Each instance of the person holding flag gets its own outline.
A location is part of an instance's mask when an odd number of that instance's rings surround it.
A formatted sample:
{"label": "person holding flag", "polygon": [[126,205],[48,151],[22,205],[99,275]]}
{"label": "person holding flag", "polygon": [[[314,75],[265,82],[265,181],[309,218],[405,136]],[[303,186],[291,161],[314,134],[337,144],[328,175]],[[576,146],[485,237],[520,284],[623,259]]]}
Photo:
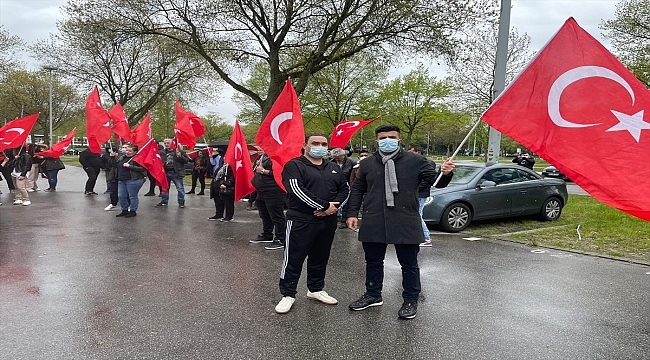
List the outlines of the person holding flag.
{"label": "person holding flag", "polygon": [[115,216],[127,218],[136,217],[139,204],[138,193],[145,181],[146,171],[144,167],[135,161],[133,159],[137,152],[139,146],[130,144],[125,146],[125,153],[119,156],[116,163],[118,186],[118,197],[122,211]]}
{"label": "person holding flag", "polygon": [[26,151],[25,146],[20,146],[22,147],[13,149],[14,160],[13,165],[13,170],[11,174],[15,188],[15,195],[13,205],[21,205],[25,206],[32,205],[29,196],[27,184],[31,169],[31,155]]}
{"label": "person holding flag", "polygon": [[[168,182],[174,184],[177,190],[177,198],[180,209],[185,207],[185,194],[183,180],[185,173],[185,164],[189,162],[190,160],[186,153],[177,146],[176,149],[172,149],[172,139],[164,139],[164,147],[160,154],[164,167]],[[156,207],[163,207],[168,206],[169,198],[169,192],[167,191],[162,193],[162,197],[161,202],[156,205]]]}
{"label": "person holding flag", "polygon": [[58,181],[58,172],[66,167],[60,159],[60,158],[65,152],[71,144],[76,132],[76,128],[73,128],[65,138],[55,144],[49,149],[44,149],[35,156],[41,161],[42,169],[48,178],[49,188],[44,191],[51,192],[55,192]]}

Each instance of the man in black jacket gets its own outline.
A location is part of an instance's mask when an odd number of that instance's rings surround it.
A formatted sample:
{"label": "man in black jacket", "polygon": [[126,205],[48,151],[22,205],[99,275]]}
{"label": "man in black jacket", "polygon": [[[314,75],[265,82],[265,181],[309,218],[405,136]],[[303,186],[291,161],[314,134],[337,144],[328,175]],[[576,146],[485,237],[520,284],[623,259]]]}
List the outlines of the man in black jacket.
{"label": "man in black jacket", "polygon": [[91,152],[89,148],[88,148],[81,152],[79,156],[79,160],[85,172],[87,173],[88,179],[85,185],[85,189],[84,194],[89,195],[98,195],[94,190],[98,176],[103,166],[101,155]]}
{"label": "man in black jacket", "polygon": [[[352,310],[363,310],[369,307],[383,305],[381,294],[383,285],[384,259],[388,244],[394,244],[397,257],[402,269],[403,304],[398,312],[398,318],[409,319],[416,317],[418,300],[421,289],[417,254],[424,239],[418,207],[418,190],[422,179],[433,185],[437,177],[436,169],[422,156],[402,150],[399,146],[400,130],[396,125],[381,125],[375,130],[378,151],[362,162],[352,187],[349,201],[345,209],[348,227],[356,231],[359,227],[359,238],[364,249],[366,264],[366,291],[362,297],[348,306]],[[440,167],[444,175],[435,187],[445,187],[451,180],[454,164],[448,160]],[[363,201],[363,225],[358,227],[358,214]]]}
{"label": "man in black jacket", "polygon": [[270,250],[283,249],[285,245],[285,240],[286,220],[284,212],[286,201],[286,193],[276,182],[274,178],[272,160],[265,154],[263,154],[256,162],[254,168],[255,175],[251,181],[257,192],[256,205],[260,217],[262,221],[262,233],[256,238],[249,241],[252,243],[272,243],[264,248]]}
{"label": "man in black jacket", "polygon": [[171,149],[172,139],[164,139],[164,147],[160,154],[170,187],[167,192],[162,194],[161,202],[156,205],[158,207],[164,207],[168,205],[169,199],[169,191],[173,182],[177,190],[177,199],[180,208],[185,208],[185,193],[184,189],[183,178],[185,175],[185,164],[191,161],[184,151],[180,149],[180,145],[175,149]]}
{"label": "man in black jacket", "polygon": [[520,165],[521,166],[528,168],[532,170],[535,163],[535,159],[531,155],[527,153],[522,153],[524,154],[518,154],[518,156],[512,160],[512,162]]}
{"label": "man in black jacket", "polygon": [[289,312],[295,300],[297,285],[304,262],[307,257],[307,298],[334,306],[338,301],[323,290],[326,270],[337,222],[336,214],[338,207],[344,205],[349,194],[349,186],[341,170],[337,165],[323,159],[327,154],[327,138],[320,135],[307,136],[303,149],[305,155],[293,159],[286,164],[282,172],[283,184],[287,190],[287,231],[286,246],[279,284],[280,291],[283,297],[274,310],[281,314]]}

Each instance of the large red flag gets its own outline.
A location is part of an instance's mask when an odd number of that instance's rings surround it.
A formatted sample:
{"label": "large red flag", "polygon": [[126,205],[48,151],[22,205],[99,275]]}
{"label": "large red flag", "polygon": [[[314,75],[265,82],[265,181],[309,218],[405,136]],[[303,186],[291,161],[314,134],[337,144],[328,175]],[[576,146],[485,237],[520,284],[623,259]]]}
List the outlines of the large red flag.
{"label": "large red flag", "polygon": [[108,112],[102,106],[101,101],[97,87],[95,87],[87,99],[86,106],[86,135],[88,140],[90,152],[101,154],[102,152],[101,145],[110,139],[112,129]]}
{"label": "large red flag", "polygon": [[234,129],[230,139],[229,145],[224,157],[224,161],[230,165],[234,172],[235,184],[235,196],[234,200],[238,201],[247,195],[255,191],[255,188],[252,186],[251,181],[254,175],[246,141],[238,122],[236,120]]}
{"label": "large red flag", "polygon": [[196,115],[192,112],[186,111],[181,107],[180,103],[177,99],[175,102],[176,122],[180,122],[183,118],[187,117],[189,118],[189,122],[193,130],[195,138],[201,137],[206,133],[206,129],[205,125],[201,119]]}
{"label": "large red flag", "polygon": [[371,120],[346,120],[341,122],[337,124],[333,130],[330,140],[329,145],[330,148],[345,148],[351,139],[358,130],[374,121],[375,119]]}
{"label": "large red flag", "polygon": [[159,154],[157,143],[152,139],[139,149],[137,153],[132,159],[144,167],[156,180],[156,185],[160,186],[163,193],[168,193],[169,185],[162,160]]}
{"label": "large red flag", "polygon": [[128,122],[128,119],[122,106],[119,102],[114,105],[109,112],[109,117],[113,120],[113,124],[112,131],[114,132],[127,142],[131,142],[131,134]]}
{"label": "large red flag", "polygon": [[63,155],[70,145],[71,144],[76,133],[76,128],[73,128],[65,138],[53,145],[50,149],[36,153],[40,156],[54,158],[58,158]]}
{"label": "large red flag", "polygon": [[194,131],[190,122],[190,118],[186,116],[176,123],[174,127],[174,131],[175,137],[178,143],[185,146],[190,150],[194,148],[196,144],[196,137]]}
{"label": "large red flag", "polygon": [[22,146],[26,141],[40,113],[36,114],[30,115],[10,121],[0,128],[0,151],[11,148],[16,148]]}
{"label": "large red flag", "polygon": [[495,101],[481,117],[484,121],[546,159],[598,200],[632,215],[650,221],[650,192],[646,191],[650,184],[650,123],[644,120],[644,111],[650,108],[650,94],[641,82],[594,38],[577,25],[574,19],[570,17],[559,31],[524,70]]}
{"label": "large red flag", "polygon": [[304,143],[304,128],[301,110],[297,95],[289,79],[285,86],[262,123],[255,138],[256,142],[270,158],[273,164],[273,171],[276,182],[284,191],[285,189],[282,183],[282,171],[286,163],[293,158],[300,156],[300,152]]}
{"label": "large red flag", "polygon": [[131,142],[139,147],[143,147],[152,137],[151,124],[151,120],[150,113],[147,114],[140,124],[133,128],[131,132]]}

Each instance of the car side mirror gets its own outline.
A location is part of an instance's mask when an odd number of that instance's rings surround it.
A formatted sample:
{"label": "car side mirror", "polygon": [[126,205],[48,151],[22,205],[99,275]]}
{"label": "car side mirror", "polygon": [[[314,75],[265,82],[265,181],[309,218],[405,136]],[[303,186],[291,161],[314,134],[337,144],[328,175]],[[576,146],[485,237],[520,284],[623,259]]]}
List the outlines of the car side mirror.
{"label": "car side mirror", "polygon": [[486,180],[479,184],[478,184],[477,188],[480,189],[486,188],[489,187],[494,187],[497,185],[494,181],[490,181]]}

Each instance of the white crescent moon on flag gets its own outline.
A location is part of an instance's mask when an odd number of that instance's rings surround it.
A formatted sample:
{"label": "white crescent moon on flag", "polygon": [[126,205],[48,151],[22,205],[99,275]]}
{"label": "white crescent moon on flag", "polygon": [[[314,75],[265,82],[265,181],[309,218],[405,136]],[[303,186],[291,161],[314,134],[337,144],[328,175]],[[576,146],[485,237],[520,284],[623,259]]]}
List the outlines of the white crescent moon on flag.
{"label": "white crescent moon on flag", "polygon": [[356,127],[360,125],[360,122],[358,121],[350,121],[348,122],[337,124],[336,129],[338,129],[343,125],[348,125],[353,124],[352,126],[348,126],[348,128],[352,128]]}
{"label": "white crescent moon on flag", "polygon": [[563,118],[560,113],[560,98],[566,87],[579,80],[592,77],[600,77],[612,80],[618,83],[626,89],[632,98],[632,104],[634,104],[635,96],[631,87],[620,75],[609,69],[597,66],[582,66],[570,70],[564,73],[555,80],[551,87],[548,98],[548,113],[550,118],[557,126],[571,128],[580,128],[598,125],[600,123],[590,124],[580,124],[571,122]]}
{"label": "white crescent moon on flag", "polygon": [[[240,143],[236,143],[234,153],[234,158],[237,159],[241,159],[242,157],[243,151],[242,147]],[[237,150],[239,150],[239,156],[237,151]]]}
{"label": "white crescent moon on flag", "polygon": [[279,128],[282,123],[288,120],[292,119],[293,112],[285,112],[279,114],[271,121],[270,128],[271,134],[273,138],[278,144],[282,145],[282,142],[279,136]]}
{"label": "white crescent moon on flag", "polygon": [[[10,128],[5,131],[5,134],[9,132],[18,132],[21,136],[25,131],[25,129],[21,128]],[[4,142],[4,144],[11,144],[11,141],[7,142]],[[0,140],[4,140],[5,138],[6,137],[1,137]]]}

